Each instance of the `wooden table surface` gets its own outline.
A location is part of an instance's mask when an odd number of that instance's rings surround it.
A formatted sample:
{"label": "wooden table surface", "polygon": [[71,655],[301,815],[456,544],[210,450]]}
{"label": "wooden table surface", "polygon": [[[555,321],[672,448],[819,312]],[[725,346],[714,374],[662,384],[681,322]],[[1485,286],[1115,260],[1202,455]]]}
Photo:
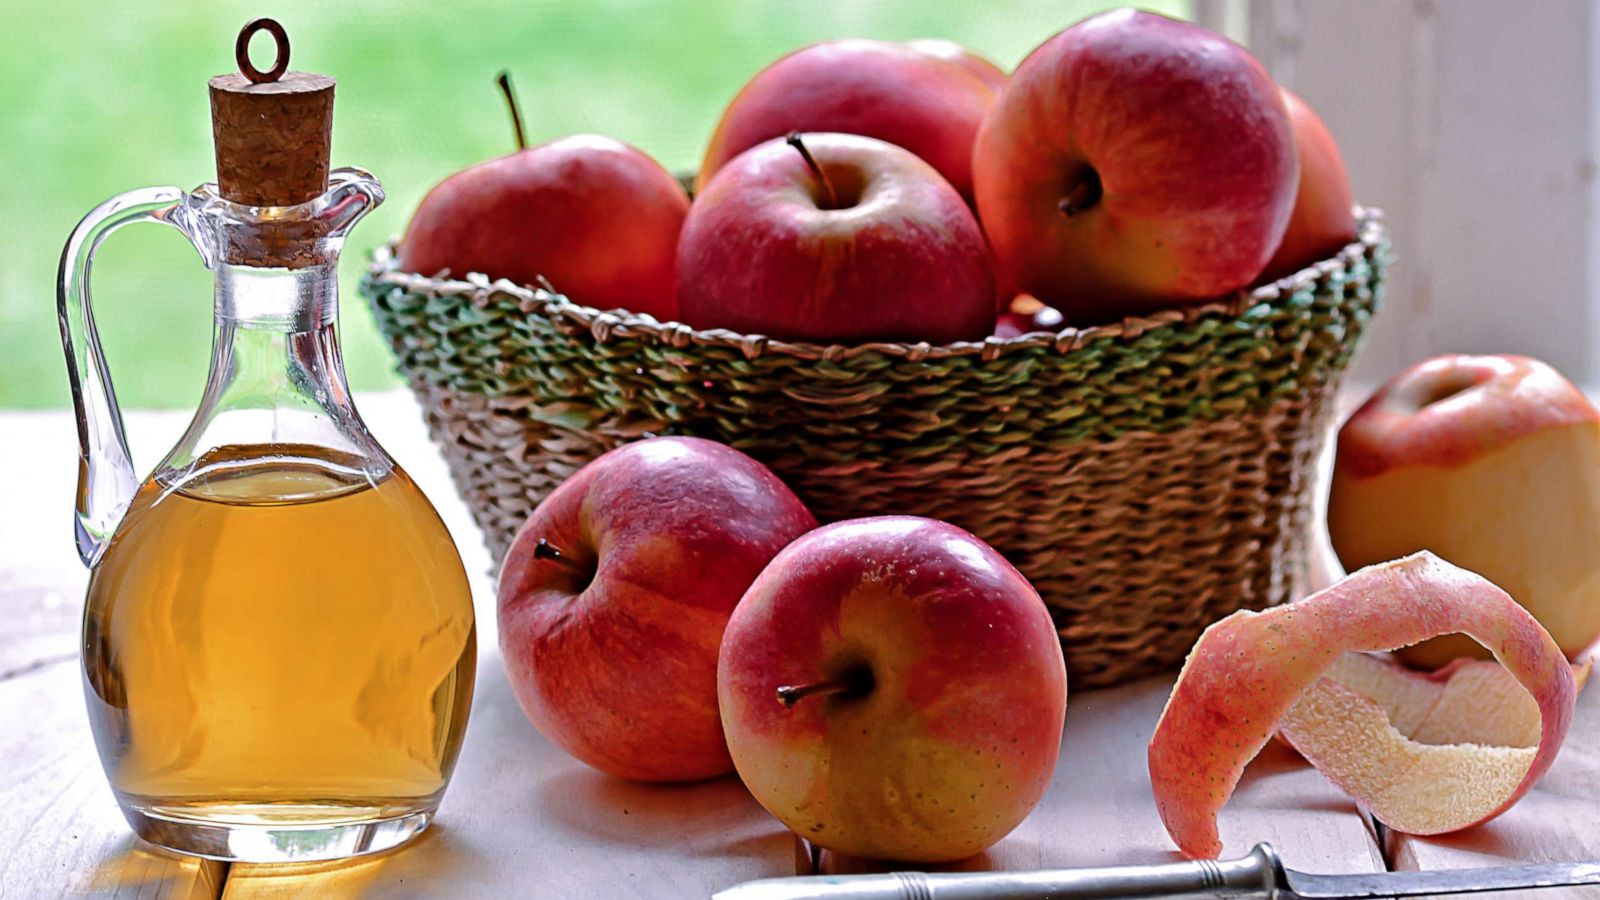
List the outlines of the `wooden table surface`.
{"label": "wooden table surface", "polygon": [[[75,432],[68,412],[0,412],[0,470],[10,473],[0,507],[0,761],[0,899],[44,896],[245,898],[310,895],[324,897],[701,897],[746,879],[808,872],[812,859],[781,826],[755,804],[734,777],[682,788],[634,785],[590,771],[544,741],[518,710],[499,663],[488,556],[424,431],[409,394],[394,392],[359,397],[359,405],[374,433],[431,497],[451,528],[473,580],[481,633],[478,688],[463,753],[435,826],[401,851],[346,863],[286,866],[233,865],[176,857],[137,842],[120,816],[99,766],[84,711],[76,644],[86,575],[72,547],[69,510],[76,467]],[[1244,853],[1256,841],[1271,841],[1293,868],[1343,872],[1600,858],[1600,690],[1583,696],[1573,732],[1550,774],[1533,793],[1495,823],[1441,840],[1389,834],[1293,754],[1275,745],[1251,766],[1220,824],[1228,854]],[[1034,868],[1176,860],[1151,800],[1143,750],[1168,693],[1170,676],[1103,691],[1072,694],[1058,771],[1044,803],[1015,833],[961,868]],[[141,465],[150,466],[182,429],[186,414],[135,412],[128,416],[129,436]],[[822,854],[819,865],[830,871],[858,870],[863,864]],[[1600,897],[1591,889],[1539,892],[1539,898]]]}

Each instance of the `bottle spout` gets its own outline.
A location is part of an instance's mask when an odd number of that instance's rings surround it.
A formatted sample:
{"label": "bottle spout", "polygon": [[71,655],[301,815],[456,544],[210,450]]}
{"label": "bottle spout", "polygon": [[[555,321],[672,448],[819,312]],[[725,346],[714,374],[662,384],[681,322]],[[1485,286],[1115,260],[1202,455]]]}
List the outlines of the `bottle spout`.
{"label": "bottle spout", "polygon": [[322,216],[328,227],[327,237],[342,240],[354,225],[384,202],[386,195],[381,183],[369,172],[359,167],[345,167],[330,171],[328,191],[312,203],[324,205]]}
{"label": "bottle spout", "polygon": [[383,201],[386,194],[377,179],[362,168],[338,168],[329,173],[327,190],[312,199],[295,205],[259,207],[244,205],[227,199],[215,183],[202,185],[189,194],[182,205],[170,213],[170,222],[191,237],[210,269],[221,263],[238,266],[297,269],[335,263],[349,230]]}

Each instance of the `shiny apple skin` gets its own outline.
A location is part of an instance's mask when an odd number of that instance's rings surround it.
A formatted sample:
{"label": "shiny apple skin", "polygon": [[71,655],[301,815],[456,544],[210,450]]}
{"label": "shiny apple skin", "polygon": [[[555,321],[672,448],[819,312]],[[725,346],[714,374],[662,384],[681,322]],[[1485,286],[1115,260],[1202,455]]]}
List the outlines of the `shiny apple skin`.
{"label": "shiny apple skin", "polygon": [[[1038,803],[1056,770],[1068,687],[1059,639],[1045,606],[1025,579],[989,546],[951,524],[913,517],[879,517],[835,523],[812,532],[782,552],[751,587],[730,620],[719,662],[719,692],[726,735],[739,773],[758,801],[792,830],[816,844],[854,856],[915,862],[950,861],[978,853],[1011,831]],[[776,689],[835,677],[861,666],[871,671],[874,687],[863,696],[812,696],[786,707],[777,701]]]}
{"label": "shiny apple skin", "polygon": [[470,167],[442,181],[422,200],[400,245],[398,263],[403,270],[430,276],[447,269],[457,279],[473,271],[531,286],[542,277],[575,302],[602,309],[625,309],[667,321],[677,319],[675,265],[677,240],[690,205],[688,195],[674,177],[646,154],[620,141],[592,135],[571,136]]}
{"label": "shiny apple skin", "polygon": [[1398,467],[1419,465],[1456,467],[1545,427],[1600,422],[1600,414],[1583,392],[1548,364],[1526,356],[1451,354],[1432,358],[1411,367],[1387,382],[1354,413],[1339,432],[1337,447],[1338,468],[1354,476],[1371,477]]}
{"label": "shiny apple skin", "polygon": [[883,141],[855,135],[807,133],[801,139],[842,197],[857,200],[846,208],[829,209],[824,188],[798,151],[781,138],[756,146],[725,165],[696,200],[683,228],[678,261],[680,311],[685,322],[697,328],[722,328],[792,341],[855,343],[871,341],[978,341],[987,336],[994,321],[994,286],[987,249],[976,219],[957,193],[929,165],[906,150]]}
{"label": "shiny apple skin", "polygon": [[[762,464],[722,444],[697,438],[663,437],[622,445],[584,466],[545,499],[517,535],[503,565],[498,592],[500,646],[509,681],[521,706],[540,732],[583,762],[610,774],[642,781],[694,781],[732,770],[718,715],[715,673],[719,646],[728,616],[752,580],[784,546],[817,524],[800,500]],[[541,537],[559,549],[578,572],[534,553]]]}
{"label": "shiny apple skin", "polygon": [[1002,84],[1005,76],[991,63],[951,42],[937,41],[928,46],[849,38],[812,45],[786,55],[754,76],[728,105],[710,141],[702,163],[697,188],[702,190],[721,167],[747,149],[792,131],[850,133],[881,139],[905,148],[934,166],[969,202],[972,195],[972,151],[974,135],[998,92],[995,75]]}
{"label": "shiny apple skin", "polygon": [[[1097,324],[1224,295],[1255,281],[1281,240],[1293,206],[1299,166],[1284,102],[1271,78],[1246,50],[1198,26],[1139,11],[1119,10],[1092,17],[1050,38],[1021,62],[980,128],[973,159],[978,212],[995,252],[999,279],[1061,311],[1071,325]],[[1060,207],[1089,168],[1099,174],[1100,198],[1067,216]]]}

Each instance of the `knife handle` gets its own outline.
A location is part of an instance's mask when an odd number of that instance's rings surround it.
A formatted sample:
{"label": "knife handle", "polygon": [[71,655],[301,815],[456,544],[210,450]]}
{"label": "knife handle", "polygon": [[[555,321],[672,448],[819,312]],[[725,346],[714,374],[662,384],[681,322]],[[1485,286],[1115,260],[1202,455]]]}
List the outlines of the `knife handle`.
{"label": "knife handle", "polygon": [[953,873],[899,872],[877,875],[815,876],[759,880],[716,894],[716,900],[1097,900],[1101,898],[1160,900],[1246,900],[1285,900],[1293,896],[1285,889],[1282,863],[1271,846],[1263,842],[1242,858],[1224,861],[1200,860],[1179,863],[1029,872]]}
{"label": "knife handle", "polygon": [[1242,858],[1222,861],[1202,860],[1167,864],[1016,873],[990,873],[981,877],[989,882],[985,884],[956,873],[924,875],[926,887],[920,894],[910,889],[894,900],[1085,900],[1092,898],[1151,898],[1196,900],[1218,898],[1274,900],[1285,896],[1282,863],[1271,846],[1263,842]]}

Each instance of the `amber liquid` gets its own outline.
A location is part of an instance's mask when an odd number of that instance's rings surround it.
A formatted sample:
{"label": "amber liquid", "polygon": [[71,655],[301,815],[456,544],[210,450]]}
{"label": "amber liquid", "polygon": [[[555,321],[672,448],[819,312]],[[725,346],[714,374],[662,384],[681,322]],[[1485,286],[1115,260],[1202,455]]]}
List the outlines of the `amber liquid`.
{"label": "amber liquid", "polygon": [[85,625],[84,663],[91,721],[105,768],[124,808],[171,820],[258,825],[373,821],[423,810],[431,815],[456,760],[471,699],[476,656],[473,608],[462,566],[441,520],[415,485],[397,467],[373,484],[351,460],[319,448],[280,445],[212,451],[177,485],[151,480],[141,488],[91,577]]}

